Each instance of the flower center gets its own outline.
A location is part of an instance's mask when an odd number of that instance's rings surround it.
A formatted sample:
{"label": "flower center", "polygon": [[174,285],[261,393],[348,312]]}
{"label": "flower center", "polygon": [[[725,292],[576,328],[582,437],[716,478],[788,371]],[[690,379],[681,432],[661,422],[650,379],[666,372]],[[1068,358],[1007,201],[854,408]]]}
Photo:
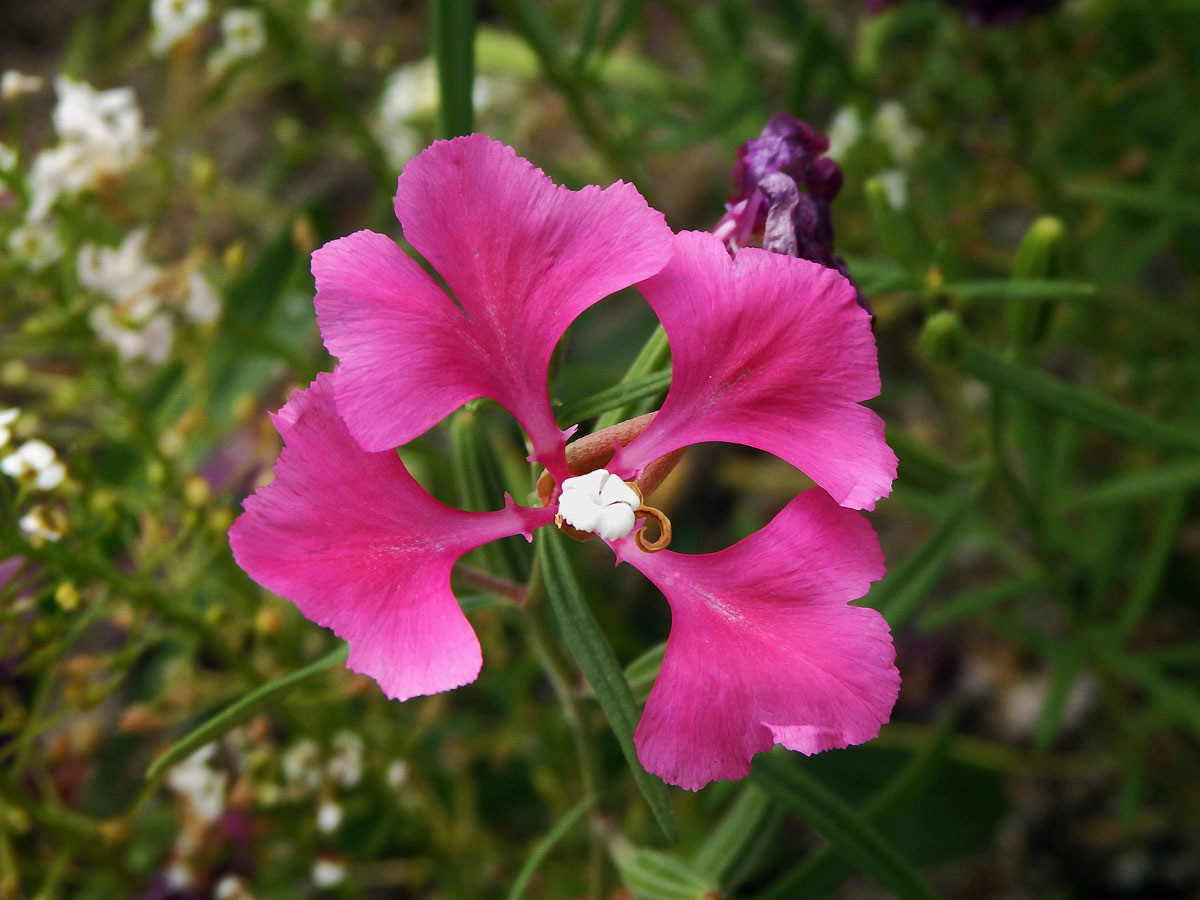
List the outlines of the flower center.
{"label": "flower center", "polygon": [[638,547],[650,553],[664,548],[669,544],[671,536],[670,522],[661,511],[644,505],[641,493],[634,484],[624,482],[616,476],[601,468],[563,481],[555,522],[558,528],[593,534],[610,541],[625,537],[632,532],[639,518],[652,518],[659,524],[660,536],[653,541],[645,541],[640,530],[635,537]]}

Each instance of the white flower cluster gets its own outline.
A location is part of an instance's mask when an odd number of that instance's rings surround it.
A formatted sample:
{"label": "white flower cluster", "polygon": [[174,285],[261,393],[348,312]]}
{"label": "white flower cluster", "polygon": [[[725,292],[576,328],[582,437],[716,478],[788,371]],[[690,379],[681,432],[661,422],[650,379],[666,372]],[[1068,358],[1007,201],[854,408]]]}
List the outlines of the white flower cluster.
{"label": "white flower cluster", "polygon": [[44,222],[58,198],[75,196],[85,189],[96,186],[133,168],[152,139],[152,134],[143,127],[141,111],[132,89],[127,87],[97,91],[86,83],[62,76],[55,81],[59,99],[52,116],[59,143],[37,155],[32,164],[30,175],[31,198],[28,219],[32,222]]}
{"label": "white flower cluster", "polygon": [[229,773],[213,766],[217,743],[210,743],[200,748],[171,770],[166,781],[168,787],[185,801],[188,808],[198,821],[206,825],[215,823],[224,812],[229,781]]}
{"label": "white flower cluster", "polygon": [[[391,165],[399,169],[427,143],[427,136],[438,108],[439,97],[435,65],[430,57],[399,67],[388,76],[374,117],[373,131]],[[494,101],[497,91],[496,81],[485,76],[476,76],[473,87],[473,105],[477,112],[485,109]]]}
{"label": "white flower cluster", "polygon": [[210,72],[218,76],[235,63],[258,54],[265,46],[267,36],[262,14],[256,10],[248,8],[234,8],[225,12],[221,18],[222,44],[213,54],[209,61]]}
{"label": "white flower cluster", "polygon": [[210,12],[209,0],[153,0],[150,11],[152,24],[151,49],[157,55],[163,55],[185,38],[201,23],[207,18]]}
{"label": "white flower cluster", "polygon": [[[66,466],[58,459],[55,449],[41,439],[28,439],[0,459],[0,472],[38,491],[50,491],[62,484],[66,477]],[[47,514],[42,506],[37,506],[19,518],[18,525],[22,532],[36,541],[58,541],[65,531],[65,525],[58,517]],[[12,427],[21,412],[16,408],[0,409],[0,449],[6,448],[13,437]]]}
{"label": "white flower cluster", "polygon": [[144,359],[155,365],[165,361],[173,344],[174,324],[167,306],[174,305],[185,320],[195,323],[210,323],[219,315],[220,303],[216,291],[198,269],[185,263],[166,271],[148,260],[145,253],[146,229],[140,228],[129,233],[118,248],[86,244],[80,248],[77,258],[77,273],[82,286],[106,297],[108,301],[97,306],[91,311],[90,322],[101,341],[115,347],[121,358],[128,361]]}
{"label": "white flower cluster", "polygon": [[855,107],[844,107],[836,114],[829,129],[830,146],[827,155],[839,162],[843,162],[851,148],[868,135],[888,150],[895,165],[875,175],[883,185],[893,206],[898,209],[904,208],[908,203],[907,170],[916,160],[923,138],[923,132],[912,123],[903,105],[890,99],[881,105],[872,117],[868,127]]}

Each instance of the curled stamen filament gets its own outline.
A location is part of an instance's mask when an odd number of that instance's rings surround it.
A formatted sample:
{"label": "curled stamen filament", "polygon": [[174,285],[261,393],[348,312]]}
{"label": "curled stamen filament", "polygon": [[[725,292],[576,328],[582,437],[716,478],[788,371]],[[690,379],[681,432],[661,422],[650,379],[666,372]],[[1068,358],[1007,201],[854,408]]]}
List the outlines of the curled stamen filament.
{"label": "curled stamen filament", "polygon": [[647,506],[642,499],[642,492],[635,482],[625,482],[637,493],[640,503],[639,507],[634,511],[635,519],[653,519],[659,527],[659,536],[653,540],[647,540],[645,536],[645,528],[640,528],[636,531],[634,536],[636,544],[641,550],[651,553],[660,551],[668,547],[672,538],[672,527],[669,518],[660,510],[654,507]]}

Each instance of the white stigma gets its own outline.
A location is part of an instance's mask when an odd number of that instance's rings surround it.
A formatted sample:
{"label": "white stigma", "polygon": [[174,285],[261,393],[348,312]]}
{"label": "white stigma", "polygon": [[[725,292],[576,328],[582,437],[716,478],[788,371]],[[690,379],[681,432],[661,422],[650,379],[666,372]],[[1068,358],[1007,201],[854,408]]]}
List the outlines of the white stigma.
{"label": "white stigma", "polygon": [[558,514],[565,523],[580,531],[594,533],[606,540],[615,540],[627,536],[633,529],[636,521],[635,511],[641,504],[641,499],[631,487],[604,469],[598,469],[583,475],[566,479],[562,482],[562,491],[559,501]]}

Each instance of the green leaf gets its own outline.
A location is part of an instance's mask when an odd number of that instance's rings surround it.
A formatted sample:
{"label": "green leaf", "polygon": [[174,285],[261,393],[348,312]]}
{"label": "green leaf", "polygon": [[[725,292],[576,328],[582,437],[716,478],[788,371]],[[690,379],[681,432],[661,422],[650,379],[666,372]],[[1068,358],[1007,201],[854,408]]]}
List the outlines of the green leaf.
{"label": "green leaf", "polygon": [[610,841],[610,849],[625,886],[637,900],[718,900],[720,892],[716,884],[699,872],[685,860],[673,855],[659,851],[635,847],[619,837]]}
{"label": "green leaf", "polygon": [[1023,301],[1030,302],[1053,302],[1067,299],[1093,297],[1097,291],[1096,286],[1088,283],[1047,279],[986,279],[961,282],[947,288],[947,292],[969,300]]}
{"label": "green leaf", "polygon": [[1000,356],[970,340],[959,340],[956,347],[963,368],[982,381],[995,387],[1009,391],[1031,402],[1138,444],[1176,451],[1200,452],[1200,425],[1163,421],[1148,417],[1118,405],[1096,394]]}
{"label": "green leaf", "polygon": [[1186,459],[1166,463],[1152,468],[1116,477],[1064,498],[1064,507],[1068,509],[1087,509],[1131,502],[1164,494],[1183,494],[1200,485],[1200,459]]}
{"label": "green leaf", "polygon": [[1034,738],[1034,747],[1038,750],[1046,750],[1052,745],[1059,732],[1068,707],[1068,702],[1082,670],[1083,654],[1079,645],[1075,643],[1067,646],[1059,658],[1037,722]]}
{"label": "green leaf", "polygon": [[791,809],[841,852],[845,858],[885,889],[905,900],[930,900],[937,896],[924,882],[914,868],[875,830],[828,787],[783,756],[765,755],[757,759],[751,777],[778,801]]}
{"label": "green leaf", "polygon": [[624,673],[626,680],[635,696],[641,696],[648,693],[658,675],[664,656],[666,645],[664,641],[646,651],[626,666]]}
{"label": "green leaf", "polygon": [[238,724],[272,703],[276,702],[293,689],[313,676],[345,661],[349,651],[348,646],[343,645],[313,663],[261,686],[223,709],[179,740],[153,761],[145,776],[151,780],[199,748],[213,741]]}
{"label": "green leaf", "polygon": [[974,493],[963,496],[946,512],[934,531],[924,543],[891,570],[868,594],[865,603],[878,610],[887,620],[894,631],[904,626],[927,598],[949,564],[954,552],[970,531],[964,526],[975,500]]}
{"label": "green leaf", "polygon": [[737,798],[692,856],[692,864],[696,872],[724,885],[755,843],[765,824],[771,819],[773,805],[767,794],[755,784],[751,783],[741,788]]}
{"label": "green leaf", "polygon": [[431,39],[437,70],[439,90],[438,124],[440,137],[447,138],[469,134],[473,131],[473,90],[475,65],[474,50],[476,15],[476,0],[435,0],[431,9]]}
{"label": "green leaf", "polygon": [[670,369],[639,377],[599,392],[579,402],[564,408],[558,417],[560,421],[569,424],[575,424],[598,415],[656,395],[669,387],[671,379]]}
{"label": "green leaf", "polygon": [[920,268],[926,255],[922,247],[922,239],[911,216],[893,206],[883,182],[877,176],[868,180],[865,187],[867,201],[876,234],[889,258],[911,269]]}
{"label": "green leaf", "polygon": [[[669,365],[670,357],[669,345],[664,328],[658,325],[618,384],[625,385],[656,372]],[[594,427],[597,431],[611,426],[649,410],[638,410],[633,407],[631,402],[606,411],[598,419]]]}
{"label": "green leaf", "polygon": [[594,804],[596,799],[588,796],[571,808],[536,845],[523,865],[512,885],[508,894],[508,900],[520,900],[529,882],[542,862],[553,848],[575,825]]}
{"label": "green leaf", "polygon": [[[955,715],[946,715],[918,750],[863,807],[862,814],[873,826],[887,823],[890,818],[918,798],[925,799],[934,778],[946,778],[945,754],[953,734]],[[832,894],[854,871],[833,844],[827,844],[778,880],[758,900],[819,900]]]}
{"label": "green leaf", "polygon": [[1200,202],[1176,191],[1165,191],[1158,187],[1145,187],[1133,185],[1093,184],[1078,183],[1066,186],[1066,193],[1073,196],[1097,201],[1123,211],[1141,214],[1159,219],[1171,220],[1183,224],[1200,224]]}
{"label": "green leaf", "polygon": [[918,628],[924,632],[947,626],[966,618],[975,617],[1004,601],[1018,596],[1027,595],[1037,587],[1037,580],[1026,577],[1015,577],[991,583],[979,588],[962,593],[924,614],[918,623]]}
{"label": "green leaf", "polygon": [[609,721],[615,736],[636,781],[665,835],[674,841],[677,833],[667,788],[661,780],[647,773],[638,760],[633,741],[633,734],[640,713],[624,675],[583,596],[562,545],[562,538],[551,529],[541,529],[537,534],[539,556],[542,562],[550,608],[564,642],[584,673]]}

